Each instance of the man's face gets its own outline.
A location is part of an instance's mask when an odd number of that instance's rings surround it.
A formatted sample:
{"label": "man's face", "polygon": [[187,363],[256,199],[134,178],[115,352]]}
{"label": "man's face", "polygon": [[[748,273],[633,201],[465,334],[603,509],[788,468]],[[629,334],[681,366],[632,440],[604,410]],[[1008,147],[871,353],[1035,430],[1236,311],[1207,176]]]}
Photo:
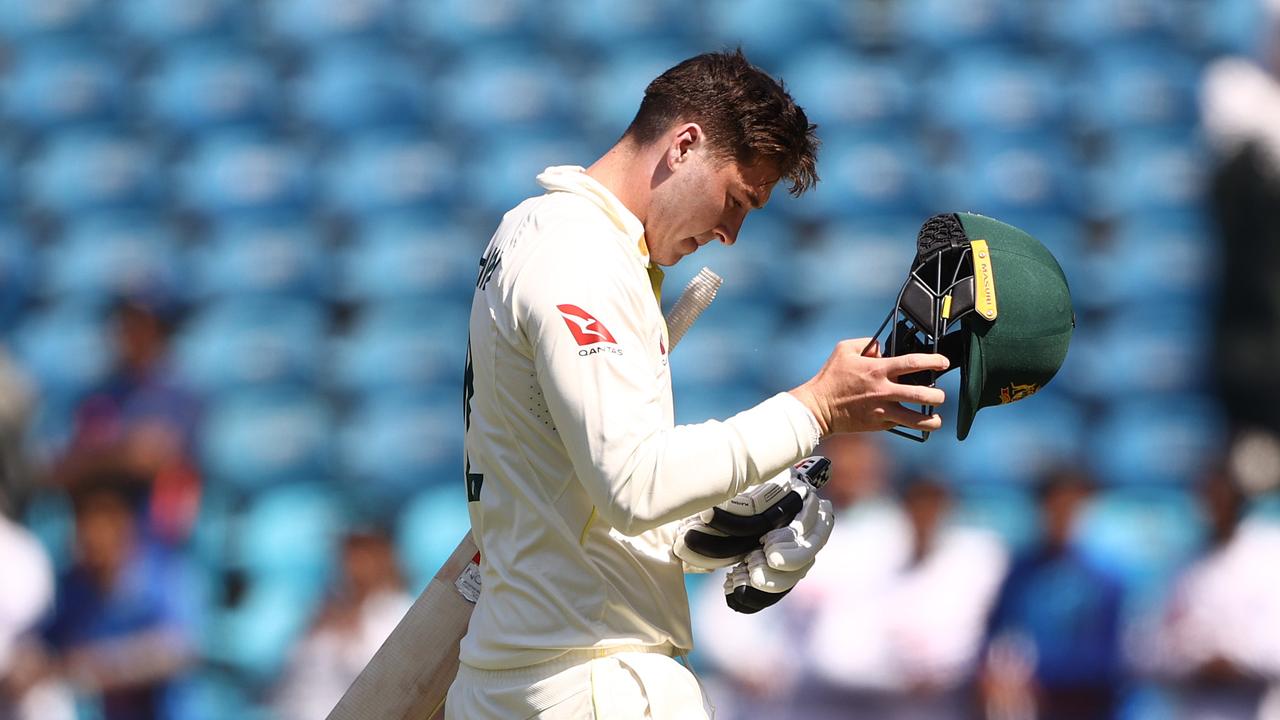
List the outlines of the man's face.
{"label": "man's face", "polygon": [[759,162],[745,167],[730,159],[714,156],[701,134],[683,147],[675,147],[669,152],[668,175],[655,189],[645,230],[651,262],[668,267],[709,242],[719,241],[729,245],[734,243],[747,213],[766,204],[779,175],[771,163]]}

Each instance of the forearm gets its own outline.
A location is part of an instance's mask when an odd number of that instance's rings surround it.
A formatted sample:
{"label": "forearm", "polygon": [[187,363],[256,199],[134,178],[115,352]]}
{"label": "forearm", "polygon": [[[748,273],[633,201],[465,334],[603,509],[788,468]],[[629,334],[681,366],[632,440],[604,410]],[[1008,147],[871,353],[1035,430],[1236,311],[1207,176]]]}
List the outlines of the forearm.
{"label": "forearm", "polygon": [[68,653],[63,662],[64,672],[76,685],[98,691],[107,691],[151,684],[172,677],[190,665],[194,659],[193,649],[187,639],[181,634],[173,630],[159,629],[77,648]]}
{"label": "forearm", "polygon": [[732,498],[746,488],[776,475],[815,448],[819,432],[812,414],[792,396],[780,394],[722,422],[714,421],[677,427],[658,432],[638,444],[611,474],[608,458],[601,458],[593,481],[609,492],[601,513],[610,524],[624,534],[633,535],[691,515]]}

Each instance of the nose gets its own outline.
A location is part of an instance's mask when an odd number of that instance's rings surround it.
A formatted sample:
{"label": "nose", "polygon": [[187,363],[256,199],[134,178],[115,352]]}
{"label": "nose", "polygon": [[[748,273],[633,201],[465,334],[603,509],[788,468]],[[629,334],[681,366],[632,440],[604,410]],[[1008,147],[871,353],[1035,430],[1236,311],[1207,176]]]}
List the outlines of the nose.
{"label": "nose", "polygon": [[735,243],[741,227],[744,218],[740,217],[724,221],[713,230],[714,235],[726,246],[731,246]]}

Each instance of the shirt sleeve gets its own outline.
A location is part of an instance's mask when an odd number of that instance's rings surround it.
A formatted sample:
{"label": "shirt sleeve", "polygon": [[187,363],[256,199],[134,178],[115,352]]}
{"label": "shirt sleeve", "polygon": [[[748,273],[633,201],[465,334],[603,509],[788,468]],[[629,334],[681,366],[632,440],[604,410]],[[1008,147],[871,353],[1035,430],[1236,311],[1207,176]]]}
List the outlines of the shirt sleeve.
{"label": "shirt sleeve", "polygon": [[768,478],[812,451],[819,438],[819,427],[809,410],[795,397],[783,392],[727,420],[672,427],[664,399],[669,387],[659,377],[656,342],[645,333],[645,316],[652,318],[656,303],[642,268],[610,246],[613,238],[598,237],[566,242],[559,252],[547,252],[523,269],[518,280],[518,312],[533,356],[540,388],[577,475],[602,518],[621,533],[635,535],[713,506]]}

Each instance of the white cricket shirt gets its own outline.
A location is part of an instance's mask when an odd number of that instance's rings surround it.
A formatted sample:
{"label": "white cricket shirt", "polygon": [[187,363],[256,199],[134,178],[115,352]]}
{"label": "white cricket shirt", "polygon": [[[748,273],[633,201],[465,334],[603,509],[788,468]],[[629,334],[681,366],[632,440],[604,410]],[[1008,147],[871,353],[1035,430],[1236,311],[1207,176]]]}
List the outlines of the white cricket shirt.
{"label": "white cricket shirt", "polygon": [[784,392],[727,420],[675,427],[668,362],[666,328],[650,272],[642,225],[611,192],[576,166],[550,167],[537,178],[548,193],[525,201],[507,213],[484,253],[472,307],[465,397],[468,504],[474,537],[481,552],[483,590],[461,646],[461,661],[482,670],[511,669],[553,659],[569,650],[640,644],[693,647],[682,565],[672,554],[675,523],[774,475],[814,450],[820,431],[810,411],[794,397]]}

